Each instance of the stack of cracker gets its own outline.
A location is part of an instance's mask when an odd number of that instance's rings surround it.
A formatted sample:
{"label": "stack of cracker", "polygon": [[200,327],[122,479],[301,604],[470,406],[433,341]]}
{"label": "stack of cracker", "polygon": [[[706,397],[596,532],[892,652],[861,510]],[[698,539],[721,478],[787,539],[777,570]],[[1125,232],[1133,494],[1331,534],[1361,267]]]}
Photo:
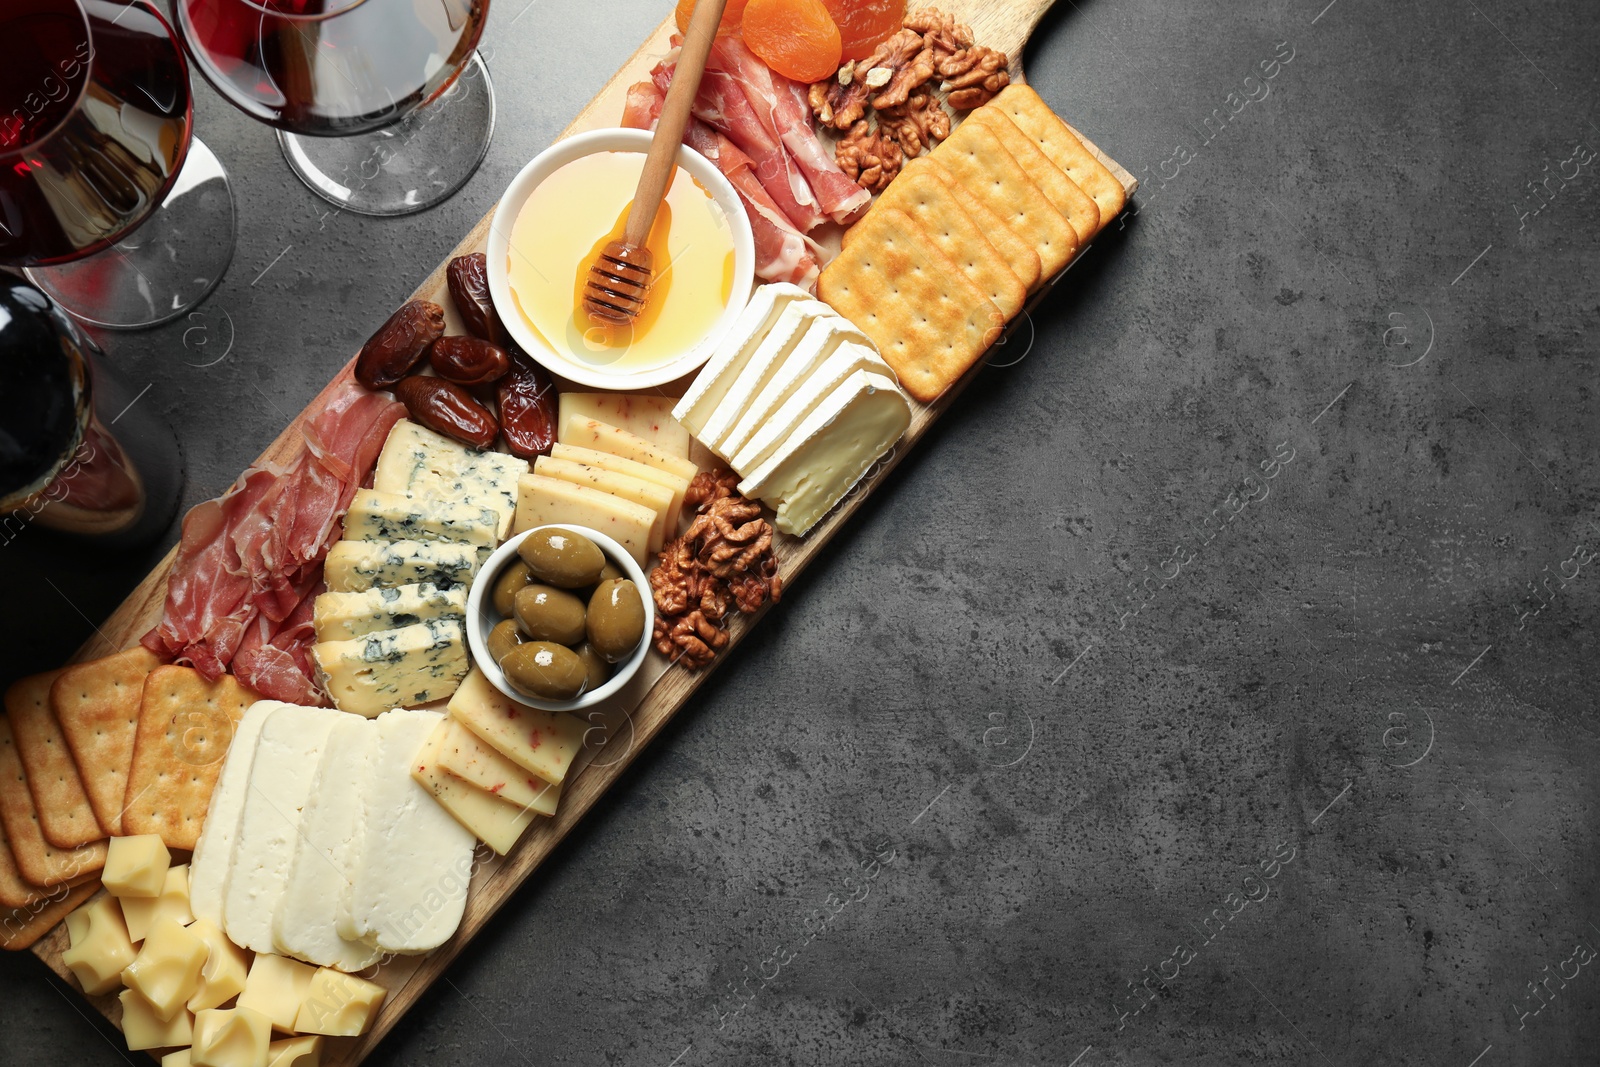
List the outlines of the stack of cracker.
{"label": "stack of cracker", "polygon": [[105,865],[108,837],[154,833],[171,849],[193,849],[235,724],[255,697],[228,675],[210,683],[188,667],[162,666],[155,655],[139,646],[101,659],[22,679],[6,690],[0,728],[0,947],[23,950],[97,889],[97,876]]}
{"label": "stack of cracker", "polygon": [[967,372],[1021,310],[1029,295],[1060,273],[1122,209],[1126,194],[1120,182],[1031,89],[1013,84],[974,112],[930,155],[909,162],[869,212],[845,233],[842,251],[820,275],[817,295],[870,335],[908,393],[929,403]]}

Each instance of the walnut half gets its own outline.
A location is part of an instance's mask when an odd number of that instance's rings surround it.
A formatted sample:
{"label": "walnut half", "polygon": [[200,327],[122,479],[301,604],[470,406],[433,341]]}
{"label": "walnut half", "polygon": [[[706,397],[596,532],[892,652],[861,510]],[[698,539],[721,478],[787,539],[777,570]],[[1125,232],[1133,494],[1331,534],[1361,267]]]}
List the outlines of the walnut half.
{"label": "walnut half", "polygon": [[951,129],[951,118],[940,105],[936,96],[925,86],[911,94],[904,104],[895,108],[880,110],[878,116],[880,130],[892,135],[906,158],[914,158],[926,148],[930,148],[950,135]]}
{"label": "walnut half", "polygon": [[956,110],[969,110],[986,103],[1009,84],[1008,61],[1006,54],[987,47],[974,45],[952,54],[938,64],[938,73],[943,80],[940,88],[947,93],[950,106]]}
{"label": "walnut half", "polygon": [[874,130],[867,119],[859,119],[836,146],[836,160],[841,169],[851,178],[874,193],[882,192],[899,173],[903,163],[902,149],[895,139],[879,130]]}

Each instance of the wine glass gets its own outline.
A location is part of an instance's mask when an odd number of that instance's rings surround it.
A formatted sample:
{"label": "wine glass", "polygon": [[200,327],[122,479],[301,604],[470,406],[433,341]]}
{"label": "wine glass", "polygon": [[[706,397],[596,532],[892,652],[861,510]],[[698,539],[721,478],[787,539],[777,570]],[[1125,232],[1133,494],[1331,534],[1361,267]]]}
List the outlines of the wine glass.
{"label": "wine glass", "polygon": [[252,117],[277,128],[280,144],[292,171],[317,194],[344,209],[371,215],[400,215],[422,210],[449,197],[471,177],[486,153],[496,114],[488,70],[476,49],[488,11],[488,0],[175,0],[179,25],[197,66],[222,96]]}
{"label": "wine glass", "polygon": [[227,175],[214,155],[194,135],[187,64],[171,28],[148,0],[5,0],[0,6],[0,35],[6,54],[0,65],[0,265],[25,267],[29,278],[79,319],[101,326],[132,329],[177,318],[203,299],[221,278],[232,256],[233,206]]}

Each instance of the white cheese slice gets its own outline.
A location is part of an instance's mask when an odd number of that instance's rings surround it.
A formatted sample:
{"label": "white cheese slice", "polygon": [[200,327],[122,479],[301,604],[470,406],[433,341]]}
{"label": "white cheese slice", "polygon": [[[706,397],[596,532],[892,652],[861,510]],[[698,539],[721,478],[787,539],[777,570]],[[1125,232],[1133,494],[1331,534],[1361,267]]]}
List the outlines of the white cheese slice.
{"label": "white cheese slice", "polygon": [[676,537],[680,516],[690,479],[635,461],[590,448],[586,448],[557,442],[551,449],[550,458],[572,461],[656,484],[671,491],[672,499],[665,525],[666,537]]}
{"label": "white cheese slice", "polygon": [[416,706],[451,696],[470,667],[463,622],[456,618],[439,618],[385,631],[376,631],[354,639],[313,644],[310,651],[328,694],[341,710],[372,718],[390,708]]}
{"label": "white cheese slice", "polygon": [[795,391],[764,417],[752,436],[730,459],[730,465],[743,475],[752,472],[774,452],[798,427],[803,420],[853,372],[869,371],[894,381],[893,373],[872,350],[851,342],[845,342],[834,349],[797,387]]}
{"label": "white cheese slice", "polygon": [[308,800],[321,751],[333,726],[343,713],[333,710],[281,704],[273,708],[263,724],[250,770],[247,794],[233,845],[223,907],[223,929],[234,944],[258,953],[273,953],[272,920],[285,890],[302,815]]}
{"label": "white cheese slice", "polygon": [[587,527],[613,538],[643,567],[648,560],[651,531],[656,521],[656,513],[641,505],[609,495],[592,488],[537,474],[529,474],[521,478],[515,530],[519,532],[552,523]]}
{"label": "white cheese slice", "polygon": [[272,938],[275,951],[314,964],[353,973],[376,963],[381,953],[366,942],[341,938],[336,925],[338,902],[360,863],[358,849],[363,840],[363,796],[369,787],[372,761],[379,735],[374,721],[351,715],[340,715],[331,728],[318,765],[297,836],[287,884],[273,917]]}
{"label": "white cheese slice", "polygon": [[357,869],[339,906],[336,926],[342,937],[364,939],[386,953],[417,954],[436,948],[456,931],[463,913],[476,838],[435,802],[427,789],[412,779],[412,765],[443,717],[440,713],[416,710],[392,710],[375,719],[378,740],[363,801],[363,822]]}
{"label": "white cheese slice", "polygon": [[448,542],[401,541],[341,541],[332,546],[324,561],[324,573],[328,590],[334,592],[355,592],[429,582],[442,588],[469,584],[482,560],[479,549],[475,546]]}
{"label": "white cheese slice", "polygon": [[347,593],[322,593],[314,602],[313,627],[318,641],[346,640],[377,631],[392,629],[430,620],[448,618],[465,619],[467,588],[460,585],[445,589],[426,583],[394,587]]}
{"label": "white cheese slice", "polygon": [[868,371],[856,371],[840,384],[738,488],[746,497],[758,497],[777,510],[776,527],[785,534],[803,535],[848,493],[869,467],[899,439],[910,423],[910,403],[892,380]]}
{"label": "white cheese slice", "polygon": [[497,510],[488,506],[451,503],[417,492],[394,493],[362,488],[355,493],[344,520],[343,539],[355,541],[382,541],[457,542],[477,546],[485,557],[499,544]]}
{"label": "white cheese slice", "polygon": [[224,897],[234,841],[247,794],[250,770],[264,721],[273,710],[283,705],[278,701],[262,700],[250,705],[235,727],[222,769],[212,793],[190,864],[189,880],[191,910],[196,919],[206,919],[219,929],[223,926]]}
{"label": "white cheese slice", "polygon": [[[835,314],[812,320],[794,349],[750,402],[724,438],[721,447],[724,458],[734,457],[756,432],[764,426],[787,398],[792,395],[841,344],[851,342],[876,356],[876,350],[869,338],[845,319]],[[880,361],[885,376],[894,376]]]}
{"label": "white cheese slice", "polygon": [[458,504],[485,506],[494,509],[499,519],[497,534],[502,540],[508,534],[515,509],[517,477],[528,471],[527,461],[500,452],[478,452],[403,418],[392,428],[374,470],[374,489],[385,492],[410,492]]}
{"label": "white cheese slice", "polygon": [[810,298],[810,294],[797,286],[787,283],[774,283],[758,287],[717,349],[698,373],[689,389],[673,410],[673,415],[691,432],[697,435],[749,358],[790,302]]}
{"label": "white cheese slice", "polygon": [[656,517],[649,536],[649,551],[660,552],[666,535],[666,524],[673,499],[673,492],[661,485],[573,461],[540,456],[534,462],[534,474],[589,487],[612,496],[638,504],[652,510]]}
{"label": "white cheese slice", "polygon": [[751,355],[701,429],[696,435],[705,445],[725,458],[724,446],[730,432],[759,393],[796,349],[812,323],[820,319],[838,317],[832,308],[817,300],[792,301],[779,316],[775,324]]}
{"label": "white cheese slice", "polygon": [[558,441],[564,440],[562,434],[570,418],[592,419],[624,429],[679,457],[689,458],[690,432],[672,416],[676,398],[651,394],[587,393],[564,392],[559,395],[558,422]]}

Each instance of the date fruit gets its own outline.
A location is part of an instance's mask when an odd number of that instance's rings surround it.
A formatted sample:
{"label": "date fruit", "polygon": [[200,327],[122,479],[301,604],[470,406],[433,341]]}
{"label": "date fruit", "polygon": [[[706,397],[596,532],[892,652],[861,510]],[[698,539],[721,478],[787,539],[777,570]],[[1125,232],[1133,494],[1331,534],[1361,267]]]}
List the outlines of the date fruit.
{"label": "date fruit", "polygon": [[413,420],[437,432],[481,450],[491,448],[498,434],[499,427],[492,413],[460,386],[439,378],[411,375],[393,385],[393,393],[404,405]]}
{"label": "date fruit", "polygon": [[548,372],[524,353],[512,350],[510,371],[498,381],[497,396],[503,429],[510,453],[526,459],[548,454],[556,438],[558,392]]}
{"label": "date fruit", "polygon": [[510,338],[493,305],[487,273],[487,261],[484,252],[452,258],[446,268],[447,286],[458,313],[469,333],[477,337],[503,347],[509,343]]}
{"label": "date fruit", "polygon": [[445,336],[437,340],[429,350],[429,362],[439,376],[462,385],[474,386],[492,383],[506,374],[510,365],[509,356],[503,348],[475,337],[465,336]]}
{"label": "date fruit", "polygon": [[430,346],[444,334],[444,311],[439,305],[423,300],[412,300],[399,309],[364,343],[357,360],[354,377],[363,385],[371,389],[384,389],[399,381],[409,373]]}

